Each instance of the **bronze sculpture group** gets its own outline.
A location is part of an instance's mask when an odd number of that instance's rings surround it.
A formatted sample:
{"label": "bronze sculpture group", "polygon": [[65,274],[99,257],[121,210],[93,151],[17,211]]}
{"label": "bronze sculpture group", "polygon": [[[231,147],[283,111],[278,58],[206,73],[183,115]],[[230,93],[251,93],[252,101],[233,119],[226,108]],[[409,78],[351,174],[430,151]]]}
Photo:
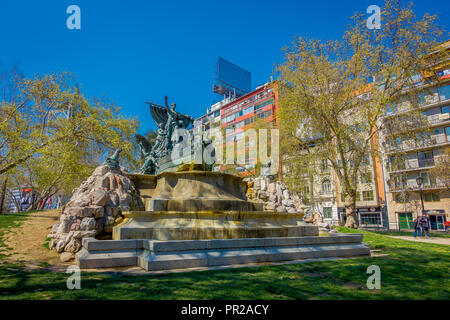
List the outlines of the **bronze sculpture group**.
{"label": "bronze sculpture group", "polygon": [[141,135],[136,135],[136,139],[138,143],[141,152],[144,158],[144,163],[140,170],[140,174],[155,174],[160,165],[159,163],[162,158],[167,156],[173,149],[176,144],[180,143],[180,140],[174,140],[174,132],[179,129],[188,129],[190,125],[194,123],[194,118],[187,115],[184,115],[175,111],[176,106],[173,102],[169,108],[167,96],[165,98],[165,106],[163,107],[154,103],[146,102],[149,104],[152,117],[158,127],[156,140],[152,147],[151,143],[146,138]]}

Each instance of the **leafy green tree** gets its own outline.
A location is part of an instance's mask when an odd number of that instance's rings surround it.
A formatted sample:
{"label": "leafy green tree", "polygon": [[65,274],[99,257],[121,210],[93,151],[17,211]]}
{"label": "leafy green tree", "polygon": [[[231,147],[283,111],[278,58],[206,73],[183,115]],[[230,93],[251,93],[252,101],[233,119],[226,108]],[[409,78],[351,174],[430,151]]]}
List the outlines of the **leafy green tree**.
{"label": "leafy green tree", "polygon": [[[285,49],[284,61],[278,67],[280,84],[280,109],[279,113],[281,145],[282,154],[302,164],[302,154],[307,154],[309,159],[329,161],[339,181],[343,196],[347,219],[346,226],[356,228],[355,211],[357,180],[365,159],[379,156],[379,149],[375,142],[385,123],[381,119],[385,114],[386,106],[391,105],[404,95],[408,96],[410,110],[417,111],[410,114],[411,120],[419,116],[417,96],[423,91],[423,86],[415,86],[421,74],[429,65],[443,59],[437,54],[430,56],[430,52],[442,38],[443,30],[437,23],[437,17],[426,14],[421,18],[416,17],[411,4],[405,7],[398,1],[387,0],[381,11],[381,28],[369,30],[366,25],[366,15],[361,13],[355,14],[350,25],[340,40],[324,41],[299,37],[291,46]],[[398,124],[401,128],[394,128],[399,132],[408,132],[409,121],[402,120]]]}
{"label": "leafy green tree", "polygon": [[130,152],[133,148],[132,137],[137,127],[137,121],[133,119],[128,119],[117,112],[118,108],[102,100],[96,99],[89,100],[81,94],[77,88],[72,85],[70,75],[63,73],[38,76],[31,79],[16,79],[18,88],[16,97],[10,101],[2,101],[0,108],[0,174],[4,174],[35,156],[40,156],[57,152],[59,148],[67,148],[76,147],[77,151],[89,152],[92,159],[120,146],[124,149],[125,158],[131,158]]}
{"label": "leafy green tree", "polygon": [[7,175],[11,177],[11,181],[19,179],[28,186],[38,189],[40,196],[37,201],[44,200],[59,191],[68,193],[86,177],[92,169],[100,163],[104,157],[120,146],[123,150],[122,163],[131,168],[136,167],[136,155],[137,151],[134,138],[138,125],[137,119],[128,119],[120,113],[120,108],[105,99],[87,99],[73,83],[72,75],[65,73],[59,73],[27,78],[15,77],[9,85],[14,88],[14,94],[0,102],[0,175],[4,180]]}

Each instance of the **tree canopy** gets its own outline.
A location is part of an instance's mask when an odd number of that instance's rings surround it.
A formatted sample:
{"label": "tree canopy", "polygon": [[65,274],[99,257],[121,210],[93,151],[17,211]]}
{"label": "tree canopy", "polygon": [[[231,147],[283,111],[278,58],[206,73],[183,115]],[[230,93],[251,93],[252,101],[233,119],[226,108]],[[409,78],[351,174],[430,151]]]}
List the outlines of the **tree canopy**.
{"label": "tree canopy", "polygon": [[[325,160],[330,163],[338,179],[344,197],[347,218],[346,227],[356,227],[354,216],[357,184],[357,177],[366,168],[365,164],[372,158],[379,156],[378,136],[381,130],[386,129],[385,122],[380,120],[385,114],[386,107],[393,104],[401,97],[406,95],[412,110],[417,110],[418,105],[416,97],[424,88],[416,83],[422,80],[422,72],[442,58],[439,54],[429,55],[442,38],[444,31],[437,23],[437,16],[425,14],[421,19],[415,15],[412,9],[412,5],[402,6],[399,1],[387,0],[381,11],[381,29],[367,29],[364,13],[357,13],[352,17],[352,21],[341,39],[326,41],[298,37],[289,47],[285,48],[284,60],[278,67],[280,86],[280,106],[279,117],[282,154],[289,162],[292,174],[302,177],[302,170],[310,170],[311,162],[317,163]],[[408,121],[401,121],[402,132],[408,133]],[[409,116],[413,118],[418,116],[418,112]]]}
{"label": "tree canopy", "polygon": [[123,148],[122,162],[131,168],[135,166],[136,149],[133,138],[138,126],[137,120],[127,118],[121,114],[119,108],[105,99],[86,98],[74,83],[72,75],[64,73],[40,75],[30,78],[19,77],[15,72],[13,76],[3,78],[2,87],[3,96],[0,102],[0,176],[4,177],[8,176],[11,183],[15,181],[39,190],[41,199],[60,191],[69,192],[81,182],[89,173],[106,155],[119,147]]}

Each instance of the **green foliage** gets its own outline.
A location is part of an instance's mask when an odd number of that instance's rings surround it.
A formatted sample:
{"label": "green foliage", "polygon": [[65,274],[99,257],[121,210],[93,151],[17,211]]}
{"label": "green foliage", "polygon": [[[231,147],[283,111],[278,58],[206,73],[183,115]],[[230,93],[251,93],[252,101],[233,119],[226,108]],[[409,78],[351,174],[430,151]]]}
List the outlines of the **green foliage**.
{"label": "green foliage", "polygon": [[[355,227],[354,212],[357,187],[357,178],[364,170],[364,159],[368,157],[375,158],[380,156],[380,149],[376,142],[381,131],[386,129],[389,134],[417,135],[417,118],[420,114],[417,96],[423,92],[423,87],[416,85],[418,76],[431,65],[445,58],[445,54],[438,51],[430,55],[444,33],[442,28],[438,25],[436,16],[425,15],[421,18],[416,17],[410,6],[404,7],[397,1],[387,0],[382,10],[382,27],[378,30],[371,30],[366,27],[366,17],[364,13],[355,14],[352,22],[340,40],[324,41],[300,37],[285,49],[284,62],[278,66],[280,86],[280,103],[279,116],[281,144],[281,153],[288,161],[289,170],[295,178],[299,180],[314,173],[309,170],[322,160],[329,161],[337,177],[345,199],[347,225]],[[395,129],[380,119],[385,115],[386,106],[400,100],[406,100],[411,111],[407,119],[397,120]],[[430,75],[429,81],[437,81],[436,75]]]}
{"label": "green foliage", "polygon": [[98,165],[105,156],[120,146],[123,150],[121,155],[122,164],[132,168],[136,167],[136,149],[134,138],[138,125],[137,120],[125,118],[118,107],[106,99],[86,98],[74,84],[71,75],[67,73],[57,73],[30,78],[14,78],[9,85],[14,88],[14,95],[0,102],[0,175],[8,174],[11,186],[25,185],[39,190],[42,200],[58,192],[68,193],[87,177],[94,167]]}

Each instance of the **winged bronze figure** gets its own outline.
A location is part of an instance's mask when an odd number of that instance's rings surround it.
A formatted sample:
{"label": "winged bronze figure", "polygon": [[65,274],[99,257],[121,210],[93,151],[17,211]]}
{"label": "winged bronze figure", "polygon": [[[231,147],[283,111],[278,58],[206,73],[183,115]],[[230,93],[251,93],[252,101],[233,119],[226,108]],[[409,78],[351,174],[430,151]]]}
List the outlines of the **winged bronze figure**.
{"label": "winged bronze figure", "polygon": [[140,173],[145,174],[154,174],[159,166],[159,160],[169,154],[173,148],[173,144],[178,142],[176,141],[172,141],[172,134],[177,129],[188,129],[190,125],[194,122],[194,118],[187,115],[184,115],[175,111],[176,105],[174,102],[169,108],[167,95],[165,98],[165,105],[164,107],[151,102],[146,102],[149,106],[151,115],[155,123],[158,127],[156,142],[151,146],[150,142],[144,137],[140,135],[136,135],[136,139],[140,148],[142,154],[145,160],[144,164],[141,168]]}

